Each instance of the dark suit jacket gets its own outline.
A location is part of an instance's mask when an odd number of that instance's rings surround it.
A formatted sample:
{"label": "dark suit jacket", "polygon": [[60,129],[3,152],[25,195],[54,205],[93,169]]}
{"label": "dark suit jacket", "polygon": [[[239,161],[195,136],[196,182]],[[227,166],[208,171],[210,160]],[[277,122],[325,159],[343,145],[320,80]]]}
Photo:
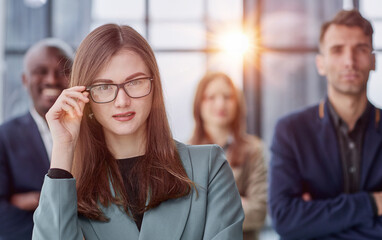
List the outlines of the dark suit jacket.
{"label": "dark suit jacket", "polygon": [[40,191],[43,183],[44,177],[49,167],[49,162],[46,150],[36,124],[30,113],[24,115],[7,122],[0,126],[0,240],[9,240],[14,239],[21,240],[26,239],[30,240],[32,236],[33,222],[33,211],[25,211],[17,208],[9,203],[10,196],[15,193],[20,193],[32,191]]}
{"label": "dark suit jacket", "polygon": [[[276,127],[271,149],[272,155],[270,170],[270,183],[269,200],[271,216],[276,230],[284,239],[382,239],[382,218],[375,216],[371,199],[369,192],[382,191],[382,150],[381,146],[382,138],[381,132],[382,128],[381,114],[379,109],[373,108],[370,113],[369,120],[364,137],[362,150],[360,191],[353,194],[344,194],[342,163],[340,157],[339,146],[334,126],[330,118],[327,103],[321,104],[290,115],[280,120]],[[304,201],[301,196],[306,192],[312,196],[312,201]]]}

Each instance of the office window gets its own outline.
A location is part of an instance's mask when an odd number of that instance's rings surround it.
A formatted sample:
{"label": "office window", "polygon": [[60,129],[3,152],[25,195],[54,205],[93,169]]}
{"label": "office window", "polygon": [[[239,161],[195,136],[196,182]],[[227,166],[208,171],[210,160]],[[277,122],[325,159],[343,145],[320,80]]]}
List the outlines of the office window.
{"label": "office window", "polygon": [[263,2],[263,9],[261,12],[261,49],[265,49],[260,54],[260,95],[260,117],[256,118],[260,123],[260,129],[258,130],[267,144],[270,146],[275,124],[280,117],[318,102],[326,96],[326,80],[318,75],[315,64],[315,56],[318,51],[318,43],[321,24],[330,19],[342,8],[342,1],[338,1],[326,0],[322,1],[306,0],[293,0],[289,1],[277,0],[268,0]]}
{"label": "office window", "polygon": [[242,70],[243,66],[242,56],[237,56],[227,52],[219,46],[220,36],[228,32],[241,30],[242,24],[242,2],[234,0],[197,0],[193,1],[185,0],[157,0],[153,1],[137,0],[124,1],[120,0],[114,0],[106,3],[101,0],[93,0],[92,15],[92,28],[108,22],[113,22],[130,25],[143,35],[152,47],[156,55],[164,87],[165,99],[170,124],[175,138],[181,141],[187,141],[191,136],[193,129],[192,104],[197,83],[207,70],[224,71],[232,77],[239,87],[241,87],[243,78]]}
{"label": "office window", "polygon": [[144,0],[91,0],[91,28],[88,30],[89,32],[99,26],[108,23],[126,24],[132,27],[145,37],[145,31],[146,31],[144,23],[146,5]]}
{"label": "office window", "polygon": [[5,24],[5,58],[4,77],[0,91],[0,97],[2,98],[0,110],[3,114],[0,114],[0,123],[21,114],[28,110],[30,102],[27,93],[22,85],[23,57],[29,47],[36,42],[44,38],[51,37],[55,37],[60,38],[67,42],[74,48],[76,48],[85,35],[88,33],[90,24],[90,0],[51,0],[44,3],[40,1],[42,5],[37,7],[30,4],[37,1],[11,0],[4,0],[6,9]]}
{"label": "office window", "polygon": [[382,96],[381,92],[382,86],[382,62],[381,64],[382,58],[382,13],[380,10],[382,7],[382,2],[377,0],[360,0],[360,10],[363,15],[372,22],[373,28],[374,29],[373,42],[376,58],[376,71],[372,72],[369,79],[367,92],[369,100],[375,105],[381,108],[382,106]]}

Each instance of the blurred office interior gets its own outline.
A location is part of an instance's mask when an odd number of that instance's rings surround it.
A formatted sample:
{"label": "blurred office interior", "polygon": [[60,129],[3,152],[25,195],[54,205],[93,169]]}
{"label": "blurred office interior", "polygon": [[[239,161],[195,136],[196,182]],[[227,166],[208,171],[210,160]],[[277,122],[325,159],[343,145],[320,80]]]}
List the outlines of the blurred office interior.
{"label": "blurred office interior", "polygon": [[[290,112],[315,103],[326,96],[326,80],[319,76],[315,67],[315,56],[318,50],[318,42],[320,27],[323,22],[331,18],[341,9],[358,8],[364,16],[372,21],[375,32],[374,37],[374,46],[377,59],[377,70],[373,72],[368,84],[368,99],[377,106],[382,108],[382,11],[382,1],[378,0],[0,0],[0,123],[26,111],[28,107],[28,97],[21,84],[22,58],[29,46],[42,38],[51,37],[61,38],[76,48],[84,37],[93,29],[105,23],[127,24],[139,31],[148,41],[153,48],[158,61],[164,86],[167,110],[174,138],[184,142],[188,140],[193,129],[192,108],[193,96],[197,83],[206,71],[223,71],[232,77],[238,86],[244,90],[248,113],[248,132],[260,136],[269,146],[273,132],[273,128],[278,118]],[[268,222],[260,239],[277,239]]]}

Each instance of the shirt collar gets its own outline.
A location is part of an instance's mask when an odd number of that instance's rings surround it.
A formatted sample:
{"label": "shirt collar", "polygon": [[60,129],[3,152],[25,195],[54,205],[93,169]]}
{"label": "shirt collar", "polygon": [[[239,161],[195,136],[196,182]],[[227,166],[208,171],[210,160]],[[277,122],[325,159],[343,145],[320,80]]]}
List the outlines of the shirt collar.
{"label": "shirt collar", "polygon": [[[328,98],[327,104],[328,102],[328,107],[330,116],[336,128],[338,128],[344,125],[348,128],[347,124],[344,122],[335,110],[329,99]],[[356,126],[360,124],[362,124],[362,125],[366,123],[370,114],[370,112],[372,108],[372,105],[368,100],[367,105],[365,110],[363,113],[356,122]]]}
{"label": "shirt collar", "polygon": [[44,118],[40,116],[37,112],[34,107],[31,107],[30,110],[30,112],[34,120],[35,121],[40,132],[49,132],[49,129],[47,124]]}
{"label": "shirt collar", "polygon": [[31,107],[30,109],[30,113],[36,124],[41,137],[43,142],[49,159],[50,159],[52,148],[53,143],[52,140],[52,136],[51,136],[49,128],[45,119],[38,114],[34,107]]}

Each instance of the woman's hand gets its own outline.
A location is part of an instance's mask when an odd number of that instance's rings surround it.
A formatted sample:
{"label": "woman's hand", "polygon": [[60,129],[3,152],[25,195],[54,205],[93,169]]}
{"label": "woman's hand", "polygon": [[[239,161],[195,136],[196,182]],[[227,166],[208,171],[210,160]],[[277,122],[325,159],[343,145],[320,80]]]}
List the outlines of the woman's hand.
{"label": "woman's hand", "polygon": [[70,172],[75,148],[79,134],[81,121],[83,114],[83,110],[86,103],[89,102],[88,93],[84,92],[85,88],[84,86],[77,86],[65,90],[62,92],[54,104],[50,109],[46,115],[46,119],[48,123],[52,135],[53,143],[51,168],[60,168]]}

